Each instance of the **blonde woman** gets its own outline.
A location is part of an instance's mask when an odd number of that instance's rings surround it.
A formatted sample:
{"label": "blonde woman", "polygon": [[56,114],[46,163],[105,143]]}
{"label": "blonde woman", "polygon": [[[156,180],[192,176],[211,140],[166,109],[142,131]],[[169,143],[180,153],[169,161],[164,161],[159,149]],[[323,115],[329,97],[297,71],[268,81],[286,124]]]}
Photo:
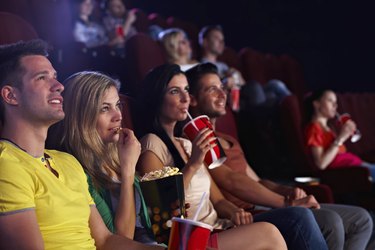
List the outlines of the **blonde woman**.
{"label": "blonde woman", "polygon": [[182,29],[175,28],[171,28],[164,31],[159,34],[159,38],[164,48],[167,57],[167,61],[170,63],[178,64],[181,68],[182,71],[185,71],[196,65],[199,62],[193,59],[192,58],[192,51],[189,40],[186,34]]}
{"label": "blonde woman", "polygon": [[64,82],[65,88],[63,96],[65,100],[64,104],[65,118],[57,130],[62,138],[60,142],[64,149],[74,155],[83,166],[88,177],[90,192],[104,221],[109,229],[119,234],[144,243],[154,243],[153,238],[149,228],[150,224],[140,189],[135,174],[135,168],[140,152],[140,144],[131,130],[121,127],[122,116],[121,111],[121,104],[118,92],[119,83],[106,75],[96,72],[80,72],[71,76]]}

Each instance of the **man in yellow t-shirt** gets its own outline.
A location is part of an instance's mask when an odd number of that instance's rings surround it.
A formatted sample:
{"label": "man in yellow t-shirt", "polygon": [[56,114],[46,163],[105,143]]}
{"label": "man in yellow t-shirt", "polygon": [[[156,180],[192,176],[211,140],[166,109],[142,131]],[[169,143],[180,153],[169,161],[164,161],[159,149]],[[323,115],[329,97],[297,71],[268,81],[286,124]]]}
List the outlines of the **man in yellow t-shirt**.
{"label": "man in yellow t-shirt", "polygon": [[[86,179],[81,167],[75,158],[68,154],[56,151],[44,151],[50,158],[40,157],[36,158],[30,155],[11,142],[6,140],[0,140],[0,189],[2,195],[0,199],[0,214],[4,215],[31,210],[35,211],[40,230],[44,243],[45,249],[92,249],[94,245],[93,239],[91,237],[87,219],[90,213],[90,205],[94,204],[89,194]],[[47,160],[52,168],[58,173],[58,177],[53,174],[45,165]]]}
{"label": "man in yellow t-shirt", "polygon": [[44,150],[48,129],[51,125],[64,118],[62,92],[64,87],[56,78],[56,72],[46,56],[47,45],[41,40],[32,41],[0,46],[0,120],[2,128],[0,143],[0,249],[108,249],[139,249],[150,250],[164,248],[157,246],[147,246],[117,235],[111,234],[103,222],[88,192],[87,182],[82,167],[74,157],[68,154],[51,150]]}

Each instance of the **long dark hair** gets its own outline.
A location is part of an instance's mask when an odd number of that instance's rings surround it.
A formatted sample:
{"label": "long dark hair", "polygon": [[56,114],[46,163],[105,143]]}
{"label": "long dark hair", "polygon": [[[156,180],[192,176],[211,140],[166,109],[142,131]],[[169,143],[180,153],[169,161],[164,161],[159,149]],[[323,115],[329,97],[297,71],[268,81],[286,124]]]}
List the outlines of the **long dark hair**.
{"label": "long dark hair", "polygon": [[304,123],[307,124],[307,123],[311,122],[312,119],[315,113],[314,102],[319,100],[323,97],[326,92],[333,91],[329,89],[321,89],[314,91],[307,94],[304,99],[303,103],[304,109]]}
{"label": "long dark hair", "polygon": [[[137,99],[136,131],[138,138],[140,138],[148,133],[154,133],[165,143],[173,158],[175,166],[181,169],[185,164],[181,156],[164,129],[160,123],[159,117],[163,100],[168,84],[175,75],[184,74],[184,73],[177,64],[164,64],[153,69],[148,73],[143,81],[140,94]],[[174,129],[175,136],[180,136],[179,122]]]}

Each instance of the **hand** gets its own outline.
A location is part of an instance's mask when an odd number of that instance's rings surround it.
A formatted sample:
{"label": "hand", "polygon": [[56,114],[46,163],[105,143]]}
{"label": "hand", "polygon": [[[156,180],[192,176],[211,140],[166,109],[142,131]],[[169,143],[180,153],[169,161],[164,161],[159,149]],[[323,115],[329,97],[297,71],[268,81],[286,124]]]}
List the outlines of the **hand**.
{"label": "hand", "polygon": [[227,77],[231,77],[233,79],[234,83],[235,84],[239,84],[237,85],[243,86],[245,83],[245,81],[243,77],[241,72],[238,70],[234,68],[229,68],[229,69],[226,73]]}
{"label": "hand", "polygon": [[297,206],[309,208],[315,208],[319,209],[320,207],[319,203],[317,201],[313,195],[307,195],[306,197],[299,199],[291,200],[290,202],[290,206]]}
{"label": "hand", "polygon": [[229,90],[233,88],[235,84],[235,79],[231,76],[225,77],[225,80],[223,81],[226,89]]}
{"label": "hand", "polygon": [[179,216],[183,215],[186,219],[188,216],[188,210],[190,207],[190,203],[185,203],[185,206],[184,213],[185,214],[181,214],[181,212],[179,204],[180,203],[179,200],[177,200],[171,204],[172,211],[171,214],[172,217],[181,217]]}
{"label": "hand", "polygon": [[344,142],[355,133],[356,129],[356,125],[353,120],[348,120],[342,125],[337,139],[341,140],[341,142]]}
{"label": "hand", "polygon": [[216,138],[211,136],[213,132],[210,128],[206,128],[202,130],[201,130],[196,137],[192,142],[192,151],[191,156],[188,162],[189,166],[190,165],[200,166],[203,162],[206,154],[212,147],[216,146],[216,143],[211,143],[216,140]]}
{"label": "hand", "polygon": [[111,40],[111,44],[112,46],[116,45],[120,45],[125,43],[125,38],[122,36],[118,35],[116,36]]}
{"label": "hand", "polygon": [[117,144],[122,176],[130,176],[135,174],[135,167],[141,152],[141,147],[140,143],[137,139],[132,130],[126,128],[122,128],[122,130],[119,135],[119,140]]}
{"label": "hand", "polygon": [[130,10],[129,9],[126,21],[129,24],[127,25],[131,25],[136,21],[137,17],[136,14],[136,10],[134,9]]}
{"label": "hand", "polygon": [[232,222],[237,226],[248,224],[252,223],[253,222],[253,218],[251,213],[250,212],[246,212],[244,209],[240,208],[237,209],[237,210],[233,212],[231,219]]}
{"label": "hand", "polygon": [[289,193],[288,196],[293,200],[305,198],[307,195],[304,190],[298,187],[290,187],[290,189],[288,193]]}

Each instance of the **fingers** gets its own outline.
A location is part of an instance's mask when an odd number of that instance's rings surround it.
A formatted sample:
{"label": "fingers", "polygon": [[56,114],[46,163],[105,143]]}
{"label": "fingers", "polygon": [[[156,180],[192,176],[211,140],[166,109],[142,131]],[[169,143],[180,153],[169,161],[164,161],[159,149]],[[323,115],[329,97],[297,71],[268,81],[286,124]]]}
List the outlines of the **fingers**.
{"label": "fingers", "polygon": [[296,187],[293,191],[294,199],[299,199],[303,198],[307,196],[304,190],[300,188]]}
{"label": "fingers", "polygon": [[311,204],[311,207],[314,208],[320,208],[320,205],[317,201],[313,195],[309,195],[307,196],[309,204]]}
{"label": "fingers", "polygon": [[234,214],[232,218],[232,221],[236,226],[249,224],[252,223],[253,219],[251,213],[244,211],[244,209],[238,209]]}
{"label": "fingers", "polygon": [[319,209],[320,207],[320,205],[317,201],[313,195],[309,195],[301,199],[293,200],[292,202],[292,206],[299,206],[309,208],[315,208]]}
{"label": "fingers", "polygon": [[217,145],[217,143],[215,142],[217,139],[217,138],[213,136],[213,132],[211,129],[207,128],[205,128],[198,134],[194,141],[198,148],[202,149],[201,150],[206,152],[211,148]]}
{"label": "fingers", "polygon": [[133,142],[140,145],[140,144],[133,131],[129,129],[125,128],[121,128],[120,140],[123,144],[126,143]]}
{"label": "fingers", "polygon": [[213,133],[213,131],[212,130],[206,127],[207,128],[202,129],[198,134],[194,140],[198,146],[200,144],[205,140],[207,140],[205,139]]}

